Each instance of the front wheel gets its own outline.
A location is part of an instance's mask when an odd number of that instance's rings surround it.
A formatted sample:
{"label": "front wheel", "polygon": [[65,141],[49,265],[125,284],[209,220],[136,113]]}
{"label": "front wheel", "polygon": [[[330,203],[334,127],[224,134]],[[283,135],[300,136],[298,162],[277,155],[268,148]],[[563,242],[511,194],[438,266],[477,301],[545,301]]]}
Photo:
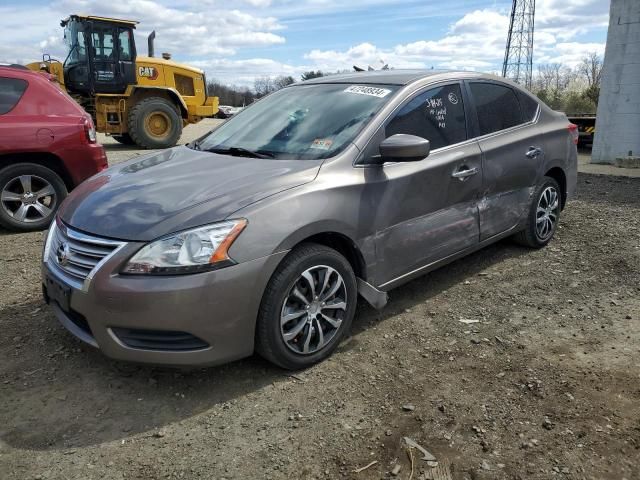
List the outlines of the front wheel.
{"label": "front wheel", "polygon": [[550,177],[544,177],[542,184],[537,187],[532,199],[528,215],[526,228],[513,237],[520,244],[533,248],[541,248],[545,246],[550,242],[554,235],[560,218],[561,204],[561,190],[556,180]]}
{"label": "front wheel", "polygon": [[30,163],[19,163],[0,170],[0,226],[15,231],[25,232],[46,229],[53,219],[57,208],[67,194],[67,189],[62,179],[53,171],[41,165]]}
{"label": "front wheel", "polygon": [[134,143],[143,148],[152,149],[168,148],[176,145],[182,133],[182,120],[175,105],[167,99],[159,97],[150,97],[142,100],[130,109],[128,120],[128,132]]}
{"label": "front wheel", "polygon": [[348,332],[355,313],[357,298],[356,278],[350,264],[340,253],[326,246],[315,244],[305,244],[296,248],[285,258],[272,277],[265,290],[258,318],[256,334],[256,349],[264,358],[286,369],[299,369],[308,367],[328,357]]}

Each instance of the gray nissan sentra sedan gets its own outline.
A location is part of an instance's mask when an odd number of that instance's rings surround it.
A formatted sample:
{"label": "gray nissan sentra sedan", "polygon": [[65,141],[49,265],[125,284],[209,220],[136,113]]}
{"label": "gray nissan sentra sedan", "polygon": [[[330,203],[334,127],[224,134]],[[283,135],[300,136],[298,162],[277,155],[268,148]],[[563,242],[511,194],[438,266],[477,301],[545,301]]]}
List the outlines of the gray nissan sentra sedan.
{"label": "gray nissan sentra sedan", "polygon": [[388,290],[509,235],[528,247],[543,247],[554,237],[561,211],[576,189],[576,129],[562,113],[555,112],[517,85],[497,77],[470,72],[381,71],[326,77],[285,88],[250,106],[212,132],[190,144],[132,159],[94,176],[72,192],[61,207],[47,237],[43,255],[43,295],[63,325],[77,337],[116,359],[174,365],[213,365],[251,355],[255,351],[276,364],[289,369],[302,368],[328,357],[348,332],[359,295],[378,309],[386,304]]}

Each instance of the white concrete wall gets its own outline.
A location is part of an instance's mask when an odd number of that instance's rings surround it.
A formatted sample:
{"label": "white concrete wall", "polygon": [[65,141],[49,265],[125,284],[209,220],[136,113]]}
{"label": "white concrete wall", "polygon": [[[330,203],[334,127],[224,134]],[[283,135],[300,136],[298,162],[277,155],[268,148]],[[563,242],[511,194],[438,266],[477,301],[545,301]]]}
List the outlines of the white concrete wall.
{"label": "white concrete wall", "polygon": [[640,0],[611,0],[610,16],[601,85],[601,89],[597,112],[596,130],[591,163],[613,163],[616,157],[626,156],[630,150],[634,156],[640,156]]}

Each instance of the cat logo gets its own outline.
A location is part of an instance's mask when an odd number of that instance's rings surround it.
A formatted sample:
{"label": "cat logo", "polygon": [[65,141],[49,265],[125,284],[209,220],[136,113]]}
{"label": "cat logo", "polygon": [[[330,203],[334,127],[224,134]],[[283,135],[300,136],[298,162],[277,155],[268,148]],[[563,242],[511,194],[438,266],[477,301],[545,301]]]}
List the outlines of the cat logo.
{"label": "cat logo", "polygon": [[154,67],[145,66],[141,66],[139,67],[138,68],[138,76],[141,77],[147,78],[151,80],[154,80],[158,78],[158,70]]}

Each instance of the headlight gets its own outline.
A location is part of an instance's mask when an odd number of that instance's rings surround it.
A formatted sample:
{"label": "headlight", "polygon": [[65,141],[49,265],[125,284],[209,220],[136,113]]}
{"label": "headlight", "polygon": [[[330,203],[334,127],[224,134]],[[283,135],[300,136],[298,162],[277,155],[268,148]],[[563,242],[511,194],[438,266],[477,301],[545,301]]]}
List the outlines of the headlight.
{"label": "headlight", "polygon": [[167,275],[193,273],[200,272],[228,265],[233,263],[228,254],[228,250],[236,238],[245,227],[247,222],[244,218],[215,224],[186,231],[154,241],[144,247],[134,255],[123,269],[123,273],[132,274],[148,274]]}
{"label": "headlight", "polygon": [[51,247],[52,240],[55,235],[55,233],[57,226],[55,217],[48,230],[44,245],[43,252],[43,257],[42,259],[44,263],[47,263],[49,258]]}

